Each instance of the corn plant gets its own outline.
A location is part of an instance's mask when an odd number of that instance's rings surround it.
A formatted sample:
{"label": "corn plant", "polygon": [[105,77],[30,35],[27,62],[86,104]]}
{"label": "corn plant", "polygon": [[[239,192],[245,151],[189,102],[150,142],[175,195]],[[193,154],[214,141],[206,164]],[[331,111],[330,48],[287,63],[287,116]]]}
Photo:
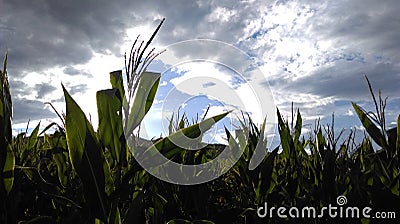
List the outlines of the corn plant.
{"label": "corn plant", "polygon": [[10,192],[13,186],[14,177],[14,173],[15,159],[11,147],[12,133],[11,129],[12,109],[12,104],[8,81],[7,70],[7,52],[4,57],[3,70],[0,70],[0,198],[2,198],[1,203],[0,221],[8,221],[7,214],[2,211],[7,211],[6,206],[6,202],[7,196]]}
{"label": "corn plant", "polygon": [[[99,126],[96,133],[92,126],[85,116],[83,112],[63,86],[64,94],[67,106],[65,122],[66,139],[68,147],[69,157],[73,168],[82,183],[82,188],[85,201],[84,208],[89,211],[89,219],[107,223],[134,222],[141,223],[148,221],[155,223],[161,223],[165,221],[164,206],[168,201],[158,193],[163,184],[154,184],[159,182],[152,177],[134,160],[131,150],[145,154],[153,150],[157,150],[170,159],[180,154],[183,150],[172,143],[170,139],[179,134],[174,132],[166,138],[162,138],[146,149],[136,144],[130,145],[130,141],[136,141],[132,132],[138,127],[151,106],[157,90],[161,74],[148,72],[145,69],[147,65],[157,54],[151,55],[152,49],[147,57],[142,60],[144,52],[161,25],[161,23],[141,52],[141,45],[137,50],[132,49],[126,71],[127,79],[127,92],[123,84],[122,71],[117,71],[110,73],[111,89],[98,91],[96,95],[99,119]],[[210,123],[208,119],[181,129],[178,131],[189,137],[195,137],[201,134],[200,127]],[[209,118],[217,121],[225,117],[226,113]]]}

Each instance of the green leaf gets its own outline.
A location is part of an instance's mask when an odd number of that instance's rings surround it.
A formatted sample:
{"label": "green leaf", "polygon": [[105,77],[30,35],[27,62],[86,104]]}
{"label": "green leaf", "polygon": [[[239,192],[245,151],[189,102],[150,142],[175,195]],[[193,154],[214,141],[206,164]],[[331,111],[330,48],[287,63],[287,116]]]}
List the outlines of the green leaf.
{"label": "green leaf", "polygon": [[397,119],[397,134],[396,149],[399,157],[400,155],[400,114]]}
{"label": "green leaf", "polygon": [[68,180],[67,171],[67,159],[64,153],[64,149],[62,148],[54,148],[53,151],[53,159],[55,162],[57,167],[57,171],[59,179],[60,182],[63,187],[66,187],[67,185]]}
{"label": "green leaf", "polygon": [[296,116],[297,118],[295,128],[295,134],[294,139],[297,140],[298,140],[301,134],[302,124],[302,118],[299,110],[297,110],[297,116]]}
{"label": "green leaf", "polygon": [[30,149],[34,148],[37,143],[38,139],[38,135],[40,126],[40,121],[38,124],[32,132],[29,138],[28,145],[28,149]]}
{"label": "green leaf", "polygon": [[279,147],[276,147],[264,160],[261,166],[260,191],[260,193],[262,196],[266,195],[266,194],[270,187],[272,182],[272,175],[274,168],[274,164],[275,158],[277,154]]}
{"label": "green leaf", "polygon": [[[57,171],[58,177],[60,182],[63,187],[67,187],[68,178],[67,167],[68,162],[69,164],[68,157],[68,153],[65,134],[58,132],[55,133],[51,135],[44,134],[44,139],[45,145],[40,149],[45,150],[51,150],[52,154],[53,161],[54,161],[57,167]],[[44,133],[43,131],[40,133]]]}
{"label": "green leaf", "polygon": [[323,136],[321,128],[320,128],[317,133],[316,140],[316,144],[318,152],[322,154],[324,152],[324,148],[326,145],[326,141],[324,136]]}
{"label": "green leaf", "polygon": [[125,96],[125,90],[123,84],[122,72],[123,71],[119,70],[110,73],[110,82],[113,89],[118,89],[120,93],[121,99],[126,99]]}
{"label": "green leaf", "polygon": [[292,148],[291,145],[293,145],[293,141],[292,141],[289,128],[287,123],[285,123],[280,113],[279,109],[277,109],[278,123],[278,129],[280,136],[282,148],[282,157],[286,159],[289,159],[290,153]]}
{"label": "green leaf", "polygon": [[3,174],[2,174],[4,186],[7,193],[8,194],[11,190],[13,185],[14,179],[14,178],[15,158],[10,145],[7,145],[6,158],[3,170]]}
{"label": "green leaf", "polygon": [[66,103],[66,119],[65,123],[66,135],[69,153],[73,167],[82,181],[85,199],[91,211],[92,215],[102,221],[106,221],[108,212],[105,188],[105,179],[103,167],[103,160],[101,152],[101,148],[94,133],[93,128],[78,105],[69,94],[63,85],[62,86]]}
{"label": "green leaf", "polygon": [[122,105],[120,91],[117,89],[110,89],[98,91],[96,95],[97,101],[98,115],[99,121],[98,130],[98,134],[103,145],[109,149],[112,157],[117,163],[125,166],[127,162],[127,150],[124,132],[123,133],[122,116]]}
{"label": "green leaf", "polygon": [[173,132],[173,126],[174,116],[174,112],[173,112],[170,120],[169,121],[168,130],[168,134],[172,134]]}
{"label": "green leaf", "polygon": [[103,164],[103,168],[105,176],[105,191],[107,195],[108,196],[109,196],[114,192],[115,188],[115,183],[118,183],[116,180],[114,184],[114,181],[113,174],[111,171],[110,165],[109,164],[107,160],[108,159],[105,159]]}
{"label": "green leaf", "polygon": [[[256,148],[251,158],[249,165],[249,170],[254,170],[264,159],[267,153],[267,143],[265,138],[264,135],[266,123],[266,118],[264,118],[263,124],[262,124],[259,137],[258,136],[258,141],[256,147]],[[240,143],[240,139],[239,137],[239,141]]]}
{"label": "green leaf", "polygon": [[155,147],[159,150],[164,154],[172,150],[178,147],[172,143],[175,142],[179,142],[186,145],[186,143],[191,144],[196,141],[191,142],[193,139],[198,138],[202,134],[211,128],[214,124],[222,119],[230,113],[226,112],[204,120],[198,123],[185,128],[181,129],[165,138],[161,139],[152,145],[148,150]]}
{"label": "green leaf", "polygon": [[144,205],[144,200],[145,196],[144,195],[144,191],[139,191],[138,193],[137,191],[136,198],[134,194],[134,196],[132,200],[131,199],[130,204],[125,216],[124,223],[145,223],[146,221]]}
{"label": "green leaf", "polygon": [[400,196],[400,172],[394,179],[393,183],[392,184],[391,190],[394,195]]}
{"label": "green leaf", "polygon": [[153,205],[155,210],[154,213],[153,222],[156,223],[165,223],[164,216],[164,212],[165,208],[164,208],[168,201],[158,193],[155,193],[152,198],[153,200]]}
{"label": "green leaf", "polygon": [[[202,134],[208,130],[217,122],[225,117],[229,112],[228,112],[203,120],[203,121],[185,128],[181,129],[165,138],[160,139],[145,150],[133,150],[134,155],[136,159],[140,163],[142,167],[146,166],[146,170],[153,175],[157,175],[164,172],[163,166],[168,164],[172,158],[180,154],[186,150],[193,146],[198,146],[201,142]],[[181,166],[173,166],[177,169],[175,174],[174,172],[175,177],[181,175],[185,178],[192,178],[201,174],[194,169],[193,168],[193,173],[188,174],[182,172]],[[215,171],[215,170],[210,168],[201,175]],[[173,143],[179,143],[179,146],[175,144]]]}
{"label": "green leaf", "polygon": [[114,203],[113,202],[112,207],[108,220],[109,218],[109,222],[107,223],[114,224],[119,224],[123,223],[121,221],[121,217],[120,212],[118,207],[118,203]]}
{"label": "green leaf", "polygon": [[371,137],[379,146],[384,147],[386,146],[386,141],[384,136],[382,136],[382,134],[379,128],[374,125],[374,124],[368,116],[366,112],[359,106],[356,104],[352,102],[353,107],[355,110],[358,116],[364,127],[368,133]]}
{"label": "green leaf", "polygon": [[389,172],[386,167],[383,163],[381,159],[380,158],[376,158],[375,161],[376,166],[377,164],[377,168],[375,170],[376,174],[377,172],[377,177],[379,177],[381,181],[384,185],[390,189],[391,188],[390,185],[391,185],[390,181],[391,177],[390,178]]}
{"label": "green leaf", "polygon": [[[65,134],[58,132],[55,133],[51,135],[44,134],[44,141],[45,143],[41,149],[44,150],[51,150],[52,154],[53,161],[54,161],[57,167],[57,171],[58,177],[60,182],[63,187],[67,187],[68,178],[67,167],[68,162],[69,164],[68,157],[68,153],[66,139]],[[40,133],[44,133],[43,131]]]}
{"label": "green leaf", "polygon": [[4,59],[3,68],[2,72],[0,69],[0,185],[0,197],[3,197],[3,194],[9,193],[12,187],[14,178],[14,170],[15,160],[10,144],[11,144],[12,136],[11,124],[12,116],[12,102],[9,87],[7,72],[7,64],[8,52],[6,52]]}
{"label": "green leaf", "polygon": [[149,110],[154,100],[158,87],[161,75],[160,73],[143,72],[139,79],[139,82],[135,96],[131,109],[125,129],[126,130],[125,134],[130,134],[141,122],[146,114]]}

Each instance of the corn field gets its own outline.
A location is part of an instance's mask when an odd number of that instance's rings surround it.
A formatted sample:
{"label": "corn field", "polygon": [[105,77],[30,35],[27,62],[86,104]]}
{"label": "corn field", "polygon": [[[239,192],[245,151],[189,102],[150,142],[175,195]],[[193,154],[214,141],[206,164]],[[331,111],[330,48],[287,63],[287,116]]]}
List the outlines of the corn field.
{"label": "corn field", "polygon": [[[280,146],[274,149],[267,149],[264,134],[265,125],[255,124],[250,117],[243,116],[240,127],[248,131],[248,138],[237,139],[226,129],[226,134],[231,150],[240,145],[246,148],[239,161],[226,173],[217,179],[206,183],[190,186],[172,184],[159,180],[144,170],[132,156],[132,150],[145,151],[150,145],[137,143],[130,149],[123,127],[138,127],[153,103],[159,83],[160,74],[146,72],[146,65],[136,63],[132,58],[139,57],[150,63],[158,54],[143,55],[132,49],[126,68],[128,90],[124,88],[122,71],[110,72],[110,89],[98,91],[96,96],[99,121],[98,130],[94,129],[82,110],[69,93],[66,87],[62,86],[67,112],[60,116],[63,125],[51,124],[41,132],[38,125],[29,136],[25,132],[12,137],[12,104],[7,71],[7,52],[0,78],[0,223],[167,223],[171,224],[186,223],[266,223],[297,222],[317,223],[331,221],[342,223],[375,223],[375,219],[359,218],[347,219],[324,217],[317,219],[261,218],[257,216],[257,208],[267,202],[269,207],[299,207],[312,206],[316,208],[336,204],[337,196],[344,195],[348,201],[347,206],[370,207],[375,211],[391,211],[400,216],[400,117],[396,120],[397,127],[386,130],[384,113],[385,103],[380,96],[376,99],[368,80],[376,110],[373,114],[353,102],[353,107],[367,133],[361,144],[354,141],[355,133],[351,132],[344,141],[340,141],[332,125],[316,124],[309,136],[301,135],[302,121],[300,110],[294,111],[292,124],[277,110]],[[211,144],[197,152],[178,148],[164,137],[152,143],[165,157],[182,164],[199,164],[212,160],[220,153],[221,145]],[[185,117],[178,117],[170,123],[170,134],[180,129],[186,134],[196,136],[202,121],[192,124],[185,122]],[[258,167],[252,170],[247,168],[258,144],[262,144],[267,154]],[[214,116],[215,121],[222,119],[226,114]],[[51,128],[58,129],[49,135],[46,131]],[[122,119],[125,113],[129,111],[129,117]],[[145,89],[150,90],[148,94],[141,94]],[[380,147],[373,148],[373,142]]]}

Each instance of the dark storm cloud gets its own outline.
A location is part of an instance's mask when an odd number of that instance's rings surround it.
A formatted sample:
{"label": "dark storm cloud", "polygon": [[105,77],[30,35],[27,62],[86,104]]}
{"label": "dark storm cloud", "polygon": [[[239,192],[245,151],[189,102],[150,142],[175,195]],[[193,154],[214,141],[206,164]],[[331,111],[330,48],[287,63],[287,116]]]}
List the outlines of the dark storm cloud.
{"label": "dark storm cloud", "polygon": [[78,1],[43,1],[40,3],[29,1],[7,1],[2,3],[1,12],[1,24],[9,30],[2,33],[0,50],[9,49],[9,69],[17,76],[21,75],[21,71],[36,71],[55,66],[64,66],[87,62],[92,56],[93,52],[116,52],[118,50],[118,43],[123,39],[124,24],[119,21],[112,12],[115,7],[105,1],[101,2],[97,1],[85,1],[85,3]]}
{"label": "dark storm cloud", "polygon": [[23,96],[30,95],[32,92],[34,90],[25,83],[21,81],[15,80],[17,81],[10,82],[10,91],[13,98],[13,100]]}
{"label": "dark storm cloud", "polygon": [[[162,44],[171,44],[177,41],[195,38],[211,38],[234,43],[247,23],[249,18],[258,16],[247,12],[252,10],[251,5],[240,2],[234,4],[227,1],[196,2],[192,1],[160,1],[156,2],[144,1],[43,1],[39,4],[31,1],[16,0],[4,2],[0,10],[0,22],[2,31],[0,35],[0,49],[3,53],[8,47],[10,57],[9,70],[17,77],[23,75],[22,71],[38,71],[57,66],[71,66],[88,62],[93,57],[93,52],[120,55],[120,47],[125,36],[126,28],[149,24],[155,27],[159,21],[154,19],[164,17],[168,19],[155,40]],[[218,17],[213,19],[212,15],[220,16],[232,10],[228,21],[221,21]],[[224,9],[218,13],[218,8]]]}
{"label": "dark storm cloud", "polygon": [[381,89],[385,94],[394,97],[399,97],[400,75],[400,68],[388,63],[367,64],[350,61],[340,61],[326,68],[322,68],[315,72],[312,76],[308,76],[284,83],[283,81],[277,83],[284,85],[287,90],[302,93],[308,93],[321,96],[322,97],[334,97],[338,99],[355,100],[364,100],[369,98],[369,91],[365,75],[368,77],[372,85],[375,90]]}
{"label": "dark storm cloud", "polygon": [[47,95],[51,93],[56,90],[57,90],[57,88],[47,83],[43,83],[39,84],[36,84],[34,88],[35,89],[37,93],[36,98],[41,99],[42,99]]}
{"label": "dark storm cloud", "polygon": [[400,33],[398,31],[400,27],[400,18],[398,13],[400,9],[400,5],[397,0],[382,1],[378,2],[378,1],[369,0],[367,1],[360,1],[342,2],[340,1],[330,2],[320,16],[321,22],[316,21],[315,30],[319,30],[321,34],[328,38],[339,38],[337,45],[354,45],[354,47],[364,48],[364,50],[382,50],[386,52],[395,53],[398,59],[398,53],[393,51],[399,47],[397,43],[400,37]]}
{"label": "dark storm cloud", "polygon": [[[56,67],[65,67],[64,72],[69,75],[83,75],[87,77],[92,77],[87,71],[74,69],[74,65],[87,63],[93,57],[93,53],[102,53],[119,55],[122,41],[125,37],[125,30],[127,26],[137,26],[142,19],[135,16],[132,8],[134,4],[129,1],[124,2],[96,1],[61,1],[57,0],[33,2],[33,1],[17,0],[13,1],[1,1],[0,14],[0,52],[1,56],[8,48],[8,70],[15,114],[14,122],[25,122],[29,119],[44,118],[53,115],[45,110],[41,102],[32,100],[27,100],[23,97],[36,93],[39,99],[59,87],[53,87],[49,84],[39,84],[32,88],[20,80],[31,72],[37,72],[43,74],[46,70]],[[86,85],[73,87],[72,92],[85,92]]]}
{"label": "dark storm cloud", "polygon": [[13,102],[14,109],[13,114],[13,123],[24,123],[29,121],[27,120],[34,120],[51,118],[55,118],[56,114],[49,109],[43,102],[34,100],[22,99],[17,100],[19,101]]}

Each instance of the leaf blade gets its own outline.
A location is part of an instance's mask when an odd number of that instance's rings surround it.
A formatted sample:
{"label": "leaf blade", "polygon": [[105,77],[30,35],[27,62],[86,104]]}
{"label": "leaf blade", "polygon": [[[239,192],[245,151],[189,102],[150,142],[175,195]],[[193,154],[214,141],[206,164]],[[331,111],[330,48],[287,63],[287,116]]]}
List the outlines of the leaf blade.
{"label": "leaf blade", "polygon": [[109,89],[105,90],[101,90],[96,93],[99,123],[98,128],[98,134],[101,141],[103,145],[109,149],[113,158],[118,164],[123,165],[127,164],[127,157],[126,159],[127,151],[125,137],[123,130],[122,119],[122,110],[121,112],[122,105],[120,91],[117,89]]}
{"label": "leaf blade", "polygon": [[94,217],[104,221],[107,219],[107,200],[105,190],[105,179],[103,167],[103,160],[98,141],[94,134],[93,128],[79,106],[69,94],[63,85],[62,86],[66,103],[66,115],[65,124],[67,144],[72,165],[82,182],[84,191],[85,198]]}
{"label": "leaf blade", "polygon": [[158,88],[161,75],[160,73],[147,72],[143,72],[143,73],[140,77],[138,86],[133,103],[131,107],[131,110],[127,120],[125,130],[126,130],[126,134],[130,134],[141,122],[149,110],[155,98],[156,93]]}
{"label": "leaf blade", "polygon": [[379,146],[383,147],[387,144],[385,144],[386,141],[384,137],[380,131],[378,127],[376,127],[367,114],[362,108],[353,102],[352,101],[352,105],[358,116],[360,120],[367,132],[371,137]]}

